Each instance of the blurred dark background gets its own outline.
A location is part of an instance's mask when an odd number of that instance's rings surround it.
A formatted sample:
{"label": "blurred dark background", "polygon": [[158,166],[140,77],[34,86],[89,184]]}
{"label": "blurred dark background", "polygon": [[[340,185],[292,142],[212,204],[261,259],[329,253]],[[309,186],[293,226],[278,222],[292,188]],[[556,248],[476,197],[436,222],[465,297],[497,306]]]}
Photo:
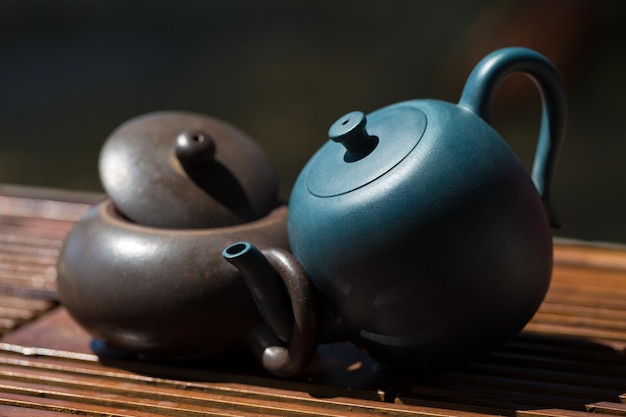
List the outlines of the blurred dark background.
{"label": "blurred dark background", "polygon": [[[328,127],[342,114],[354,110],[370,111],[405,99],[434,98],[457,102],[467,75],[479,59],[496,48],[515,45],[533,48],[547,56],[560,68],[566,84],[570,103],[568,130],[554,185],[556,207],[566,226],[555,234],[580,239],[626,242],[626,128],[623,123],[626,112],[626,2],[594,0],[471,0],[299,2],[279,1],[162,1],[112,0],[70,1],[5,0],[0,3],[0,183],[101,192],[96,162],[102,143],[115,128],[128,119],[151,111],[172,109],[196,111],[225,119],[248,133],[265,148],[280,175],[282,196],[287,197],[300,169],[325,140]],[[515,76],[506,81],[496,97],[493,123],[529,167],[532,160],[539,121],[539,96],[529,79]]]}

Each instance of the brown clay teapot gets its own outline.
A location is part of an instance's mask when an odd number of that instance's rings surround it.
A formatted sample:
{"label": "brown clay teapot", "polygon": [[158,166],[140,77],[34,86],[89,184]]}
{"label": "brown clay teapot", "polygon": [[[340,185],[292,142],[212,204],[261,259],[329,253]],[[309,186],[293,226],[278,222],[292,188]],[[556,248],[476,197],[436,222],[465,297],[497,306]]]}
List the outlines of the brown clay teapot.
{"label": "brown clay teapot", "polygon": [[[278,332],[278,340],[268,331],[239,272],[221,257],[222,249],[233,241],[253,240],[262,248],[289,249],[286,227],[287,207],[277,199],[277,181],[272,167],[262,150],[240,130],[220,120],[198,114],[181,112],[159,112],[132,119],[113,132],[104,145],[100,157],[100,176],[109,197],[94,207],[72,229],[65,242],[58,261],[58,289],[60,300],[74,318],[98,340],[113,348],[147,356],[176,358],[218,353],[250,339],[261,359],[266,348],[283,343],[290,338],[292,318],[288,302],[269,303],[285,306],[283,333]],[[274,363],[265,365],[270,371],[280,374],[294,372],[314,350],[312,341],[287,362],[279,352]],[[279,287],[269,292],[284,295],[283,284],[277,281],[269,284]]]}

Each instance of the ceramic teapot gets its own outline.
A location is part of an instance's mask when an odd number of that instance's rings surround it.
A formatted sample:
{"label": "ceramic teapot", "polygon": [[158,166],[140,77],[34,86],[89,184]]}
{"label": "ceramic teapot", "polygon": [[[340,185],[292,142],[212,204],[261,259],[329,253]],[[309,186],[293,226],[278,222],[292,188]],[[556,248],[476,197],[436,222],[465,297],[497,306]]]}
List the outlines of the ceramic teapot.
{"label": "ceramic teapot", "polygon": [[[141,116],[127,122],[114,131],[104,144],[100,156],[100,175],[108,197],[94,207],[74,226],[64,243],[58,262],[58,289],[60,300],[74,318],[98,340],[110,347],[145,356],[175,358],[214,354],[243,344],[248,339],[259,352],[289,338],[290,332],[286,329],[275,342],[268,342],[266,327],[244,282],[237,271],[221,257],[221,250],[230,243],[239,240],[254,240],[262,248],[289,249],[286,225],[287,207],[278,200],[276,176],[267,156],[251,139],[237,128],[215,118],[187,112],[160,112]],[[299,348],[297,362],[303,362],[312,351],[313,343],[306,349]],[[292,365],[280,362],[268,370],[278,373]],[[267,292],[283,296],[283,283],[276,281],[280,289]],[[287,310],[282,329],[290,326],[291,316]]]}
{"label": "ceramic teapot", "polygon": [[[300,264],[303,273],[293,275],[297,281],[310,277],[320,304],[329,307],[341,329],[335,332],[364,348],[370,355],[387,364],[420,369],[436,369],[484,355],[521,330],[540,306],[550,282],[552,267],[552,240],[550,223],[557,223],[550,204],[551,179],[564,130],[566,107],[564,90],[559,73],[544,56],[524,48],[506,48],[487,55],[470,74],[458,104],[434,100],[414,100],[391,105],[370,113],[353,112],[339,118],[329,129],[330,140],[309,160],[296,181],[289,203],[288,232],[293,256],[276,269],[282,274]],[[493,93],[504,78],[516,71],[532,77],[541,92],[543,110],[537,149],[531,177],[508,145],[488,123]],[[225,249],[224,256],[236,266],[254,249],[250,244],[239,242]],[[244,273],[259,282],[265,269],[246,266]]]}

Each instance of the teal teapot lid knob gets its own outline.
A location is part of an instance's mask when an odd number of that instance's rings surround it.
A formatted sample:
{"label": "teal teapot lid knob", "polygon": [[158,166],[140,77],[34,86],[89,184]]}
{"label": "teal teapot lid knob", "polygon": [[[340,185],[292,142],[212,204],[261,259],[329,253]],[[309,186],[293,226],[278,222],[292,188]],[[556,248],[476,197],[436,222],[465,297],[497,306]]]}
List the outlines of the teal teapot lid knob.
{"label": "teal teapot lid knob", "polygon": [[378,138],[369,134],[366,128],[367,119],[364,113],[360,111],[353,111],[338,119],[330,128],[328,134],[330,139],[343,145],[346,149],[349,155],[361,157],[365,156],[371,152],[376,146],[378,142]]}

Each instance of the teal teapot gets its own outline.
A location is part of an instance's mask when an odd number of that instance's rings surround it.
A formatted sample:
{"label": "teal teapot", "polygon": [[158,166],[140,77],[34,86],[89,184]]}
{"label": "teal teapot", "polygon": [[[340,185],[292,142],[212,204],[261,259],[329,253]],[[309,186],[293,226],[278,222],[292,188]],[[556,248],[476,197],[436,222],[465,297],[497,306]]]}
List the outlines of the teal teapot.
{"label": "teal teapot", "polygon": [[[292,254],[278,257],[242,241],[225,248],[224,257],[240,269],[252,286],[272,274],[286,281],[312,281],[318,309],[325,312],[324,320],[312,307],[309,313],[317,315],[317,342],[347,338],[385,364],[420,369],[437,369],[487,354],[522,329],[539,307],[550,283],[552,268],[552,238],[550,226],[558,225],[550,202],[552,177],[565,126],[566,103],[563,85],[558,71],[543,55],[525,48],[505,48],[487,55],[470,74],[458,104],[429,99],[400,102],[369,113],[352,112],[338,119],[329,129],[329,141],[309,160],[297,179],[289,202],[288,231]],[[527,73],[540,90],[542,99],[542,120],[532,172],[530,176],[509,146],[488,122],[495,89],[505,77],[516,72]],[[272,322],[271,312],[263,317]],[[262,297],[256,297],[262,311]]]}

